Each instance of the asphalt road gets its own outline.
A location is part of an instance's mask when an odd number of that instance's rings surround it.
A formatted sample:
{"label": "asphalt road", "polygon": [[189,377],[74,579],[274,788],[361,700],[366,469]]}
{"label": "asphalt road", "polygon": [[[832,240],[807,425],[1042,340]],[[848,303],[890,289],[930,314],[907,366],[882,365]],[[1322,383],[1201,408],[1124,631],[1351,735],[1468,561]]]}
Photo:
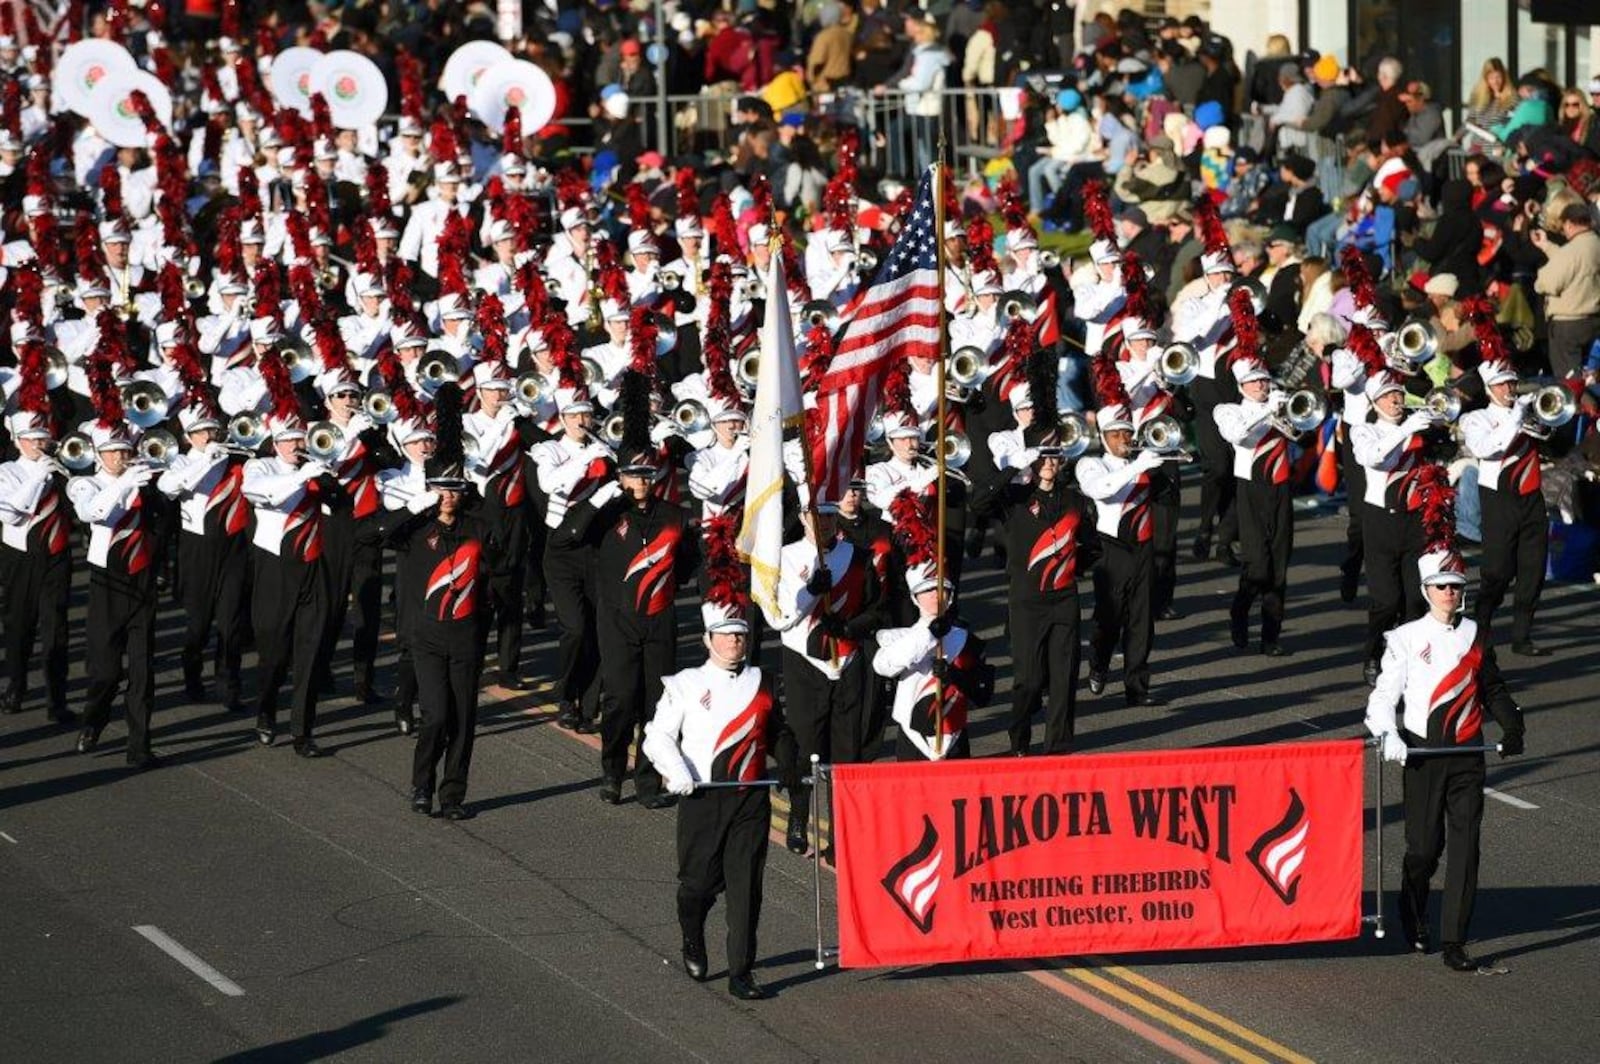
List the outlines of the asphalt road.
{"label": "asphalt road", "polygon": [[[1596,587],[1551,585],[1536,633],[1557,654],[1537,663],[1505,657],[1506,672],[1529,717],[1527,757],[1491,763],[1474,949],[1508,971],[1464,976],[1402,951],[1394,937],[1314,946],[877,971],[813,971],[813,865],[774,846],[768,862],[758,975],[777,999],[748,1005],[729,998],[719,977],[697,986],[677,969],[672,813],[596,802],[597,753],[554,725],[539,693],[485,703],[469,798],[478,816],[459,825],[413,815],[405,807],[412,742],[394,734],[387,715],[350,704],[345,666],[318,736],[330,756],[314,763],[253,745],[246,720],[185,703],[175,661],[177,613],[166,613],[155,744],[166,765],[137,776],[122,767],[122,724],[113,723],[97,756],[76,756],[71,733],[49,727],[38,704],[0,724],[0,1061],[536,1060],[541,1061],[1348,1060],[1410,1057],[1462,1061],[1594,1059],[1600,896],[1600,678],[1590,654]],[[1181,562],[1178,620],[1160,625],[1153,662],[1164,708],[1124,709],[1116,672],[1104,698],[1080,700],[1080,747],[1108,750],[1290,741],[1357,734],[1364,695],[1357,648],[1364,612],[1337,603],[1335,562],[1342,518],[1300,517],[1283,660],[1233,651],[1224,613],[1235,575],[1214,562]],[[987,557],[969,571],[966,611],[992,643],[1007,690],[1002,584]],[[997,706],[974,722],[977,754],[999,753],[1006,744]],[[553,653],[553,631],[530,633],[529,666],[541,676]],[[1398,876],[1398,808],[1389,808],[1388,884]],[[723,974],[719,907],[711,921],[712,974]],[[824,926],[832,942],[833,883],[823,877]],[[73,684],[81,693],[82,632],[75,630]]]}

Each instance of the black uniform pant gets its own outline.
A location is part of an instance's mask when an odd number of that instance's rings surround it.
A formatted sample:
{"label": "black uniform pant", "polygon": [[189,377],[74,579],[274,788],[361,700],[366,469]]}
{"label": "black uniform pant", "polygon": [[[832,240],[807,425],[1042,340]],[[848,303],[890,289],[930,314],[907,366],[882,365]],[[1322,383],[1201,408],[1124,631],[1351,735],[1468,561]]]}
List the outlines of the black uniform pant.
{"label": "black uniform pant", "polygon": [[279,688],[287,676],[292,678],[291,711],[291,735],[297,742],[310,739],[314,728],[318,694],[316,685],[329,612],[328,574],[321,559],[308,563],[258,550],[254,557],[255,581],[252,596],[252,616],[258,654],[257,720],[268,727],[276,721]]}
{"label": "black uniform pant", "polygon": [[[459,804],[465,799],[477,718],[477,699],[482,660],[476,632],[459,646],[449,648],[413,642],[411,649],[420,715],[413,761],[413,788],[432,794],[436,785],[441,805]],[[444,767],[442,777],[438,775],[441,759]]]}
{"label": "black uniform pant", "polygon": [[1150,542],[1129,545],[1111,537],[1102,537],[1103,553],[1093,575],[1095,601],[1091,642],[1091,671],[1104,673],[1108,668],[1113,653],[1120,643],[1124,656],[1124,692],[1129,701],[1143,696],[1149,689],[1149,657],[1153,636],[1152,591],[1152,570],[1153,546]]}
{"label": "black uniform pant", "polygon": [[127,749],[130,757],[150,751],[149,731],[154,702],[154,630],[156,595],[153,581],[135,582],[94,567],[91,572],[86,623],[88,688],[83,718],[85,728],[102,729],[109,719],[111,706],[126,669],[127,685],[125,698],[128,733]]}
{"label": "black uniform pant", "polygon": [[43,658],[43,675],[48,704],[53,711],[66,708],[68,651],[67,608],[71,574],[70,551],[51,556],[41,551],[20,552],[0,547],[0,558],[6,563],[0,570],[6,582],[4,645],[10,692],[19,704],[26,698],[34,643],[37,636]]}
{"label": "black uniform pant", "polygon": [[1156,479],[1156,488],[1152,496],[1152,545],[1151,608],[1153,615],[1159,615],[1172,606],[1175,597],[1176,577],[1177,534],[1181,502],[1180,494],[1181,486],[1177,466],[1171,466]]}
{"label": "black uniform pant", "polygon": [[[860,648],[842,669],[838,679],[830,679],[814,663],[788,646],[782,647],[781,666],[785,698],[785,715],[796,740],[798,760],[806,767],[814,753],[825,763],[846,764],[861,761],[868,714],[870,671],[869,663]],[[810,786],[801,786],[790,791],[790,823],[803,826],[808,823],[811,796]]]}
{"label": "black uniform pant", "polygon": [[655,618],[641,618],[621,612],[622,607],[608,607],[602,611],[598,624],[601,664],[608,678],[605,689],[614,702],[601,721],[601,767],[604,778],[619,783],[627,774],[630,747],[638,746],[635,762],[635,783],[637,796],[642,799],[660,795],[661,778],[642,750],[644,727],[651,721],[662,692],[664,677],[676,671],[676,631],[670,607]]}
{"label": "black uniform pant", "polygon": [[1544,581],[1548,547],[1548,511],[1541,491],[1520,495],[1480,487],[1483,556],[1480,595],[1474,614],[1483,635],[1487,635],[1492,617],[1503,601],[1509,587],[1513,592],[1512,642],[1529,642],[1534,614]]}
{"label": "black uniform pant", "polygon": [[[599,658],[597,646],[594,563],[592,550],[587,546],[559,547],[550,544],[545,551],[544,566],[547,588],[561,631],[559,642],[555,689],[562,703],[582,701],[597,677]],[[585,717],[592,720],[594,707],[592,698]]]}
{"label": "black uniform pant", "polygon": [[1195,430],[1199,453],[1199,468],[1201,480],[1199,535],[1208,539],[1215,536],[1216,541],[1224,545],[1231,543],[1237,534],[1238,522],[1235,510],[1236,479],[1232,470],[1233,448],[1221,435],[1213,415],[1216,405],[1224,400],[1216,380],[1197,378],[1193,385],[1193,397],[1196,405]]}
{"label": "black uniform pant", "polygon": [[1370,598],[1365,654],[1368,661],[1381,660],[1385,633],[1398,625],[1419,617],[1427,610],[1421,589],[1418,563],[1424,546],[1420,515],[1404,511],[1392,511],[1376,505],[1362,504],[1363,536],[1368,589]]}
{"label": "black uniform pant", "polygon": [[1439,864],[1441,853],[1447,857],[1439,939],[1444,945],[1465,943],[1478,881],[1480,830],[1483,808],[1484,762],[1481,754],[1408,759],[1402,771],[1406,843],[1399,904],[1405,917],[1425,927],[1430,881]]}
{"label": "black uniform pant", "polygon": [[730,978],[747,976],[754,966],[771,808],[767,787],[697,790],[678,804],[677,847],[679,865],[677,903],[679,923],[685,938],[699,939],[703,934],[704,924],[718,893],[727,892],[727,953]]}
{"label": "black uniform pant", "polygon": [[240,664],[247,633],[248,550],[239,542],[212,534],[201,535],[184,532],[179,534],[178,553],[179,595],[185,617],[182,664],[186,680],[198,682],[213,628],[218,632],[214,673],[221,686],[223,703],[231,705],[238,700],[240,688]]}
{"label": "black uniform pant", "polygon": [[519,673],[521,647],[525,621],[524,614],[526,579],[525,564],[520,560],[516,560],[513,568],[494,574],[488,581],[485,605],[489,614],[489,622],[485,627],[485,641],[493,632],[496,642],[498,671],[508,678],[515,678]]}
{"label": "black uniform pant", "polygon": [[381,547],[373,518],[358,519],[346,514],[335,514],[324,521],[324,560],[330,579],[329,613],[323,660],[331,665],[347,617],[353,610],[354,622],[351,645],[354,675],[357,682],[371,682],[379,639],[382,594]]}
{"label": "black uniform pant", "polygon": [[1360,573],[1364,560],[1364,548],[1362,511],[1366,508],[1365,498],[1366,476],[1364,467],[1355,460],[1352,446],[1349,440],[1349,425],[1343,425],[1341,430],[1336,447],[1347,497],[1346,554],[1339,567],[1343,573],[1353,576]]}
{"label": "black uniform pant", "polygon": [[547,583],[544,569],[546,544],[548,529],[544,522],[542,507],[534,509],[526,522],[528,534],[528,549],[527,562],[524,571],[525,604],[536,608],[544,606],[547,594]]}
{"label": "black uniform pant", "polygon": [[1046,754],[1066,753],[1072,750],[1075,724],[1076,692],[1081,652],[1079,634],[1080,611],[1076,587],[1055,601],[1018,600],[1014,593],[1009,604],[1008,621],[1014,665],[1012,703],[1008,726],[1011,753],[1027,753],[1031,740],[1033,718],[1048,693],[1044,748]]}
{"label": "black uniform pant", "polygon": [[1287,573],[1293,545],[1293,517],[1291,491],[1288,484],[1271,485],[1251,480],[1240,480],[1237,487],[1242,563],[1239,586],[1232,604],[1231,615],[1235,623],[1247,625],[1250,612],[1258,596],[1262,605],[1261,634],[1263,644],[1277,643],[1280,634],[1285,610]]}

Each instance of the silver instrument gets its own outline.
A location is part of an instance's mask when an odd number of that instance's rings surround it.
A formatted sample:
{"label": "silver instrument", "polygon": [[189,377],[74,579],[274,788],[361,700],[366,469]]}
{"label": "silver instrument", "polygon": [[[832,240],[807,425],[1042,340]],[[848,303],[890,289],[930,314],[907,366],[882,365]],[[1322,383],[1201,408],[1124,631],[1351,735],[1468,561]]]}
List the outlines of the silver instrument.
{"label": "silver instrument", "polygon": [[879,267],[880,263],[877,255],[868,249],[861,249],[854,257],[852,268],[858,278],[869,279],[875,275]]}
{"label": "silver instrument", "polygon": [[1174,343],[1164,349],[1157,362],[1157,372],[1163,385],[1169,389],[1187,385],[1197,377],[1200,364],[1199,352],[1191,345],[1184,343]]}
{"label": "silver instrument", "polygon": [[744,281],[741,287],[742,293],[747,301],[753,302],[765,300],[766,296],[764,284],[759,277],[750,277]]}
{"label": "silver instrument", "polygon": [[336,424],[330,421],[319,421],[311,426],[307,433],[307,453],[313,459],[327,463],[337,462],[345,451],[346,437],[344,431]]}
{"label": "silver instrument", "polygon": [[125,385],[121,391],[121,399],[128,422],[141,430],[152,428],[166,419],[168,398],[163,389],[153,382],[140,380]]}
{"label": "silver instrument", "polygon": [[191,276],[184,280],[184,290],[186,297],[192,300],[197,300],[204,297],[207,291],[207,286],[205,281],[199,277]]}
{"label": "silver instrument", "polygon": [[1038,258],[1040,267],[1045,270],[1055,269],[1061,265],[1061,257],[1055,252],[1046,250],[1039,253]]}
{"label": "silver instrument", "polygon": [[1060,457],[1066,460],[1076,459],[1088,451],[1092,441],[1092,434],[1086,419],[1080,414],[1073,412],[1067,412],[1060,415],[1058,423]]}
{"label": "silver instrument", "polygon": [[836,331],[841,320],[838,311],[829,300],[813,299],[803,305],[801,312],[801,322],[807,330],[818,327],[826,328],[830,332]]}
{"label": "silver instrument", "polygon": [[1446,423],[1455,422],[1461,413],[1461,398],[1455,389],[1450,387],[1440,387],[1431,390],[1425,397],[1421,407],[1435,422]]}
{"label": "silver instrument", "polygon": [[431,395],[445,383],[460,380],[460,371],[459,360],[448,352],[436,349],[427,353],[419,363],[417,371],[418,379],[424,391]]}
{"label": "silver instrument", "polygon": [[481,443],[475,434],[463,431],[461,435],[462,452],[464,461],[469,464],[475,464],[481,461],[483,457]]}
{"label": "silver instrument", "polygon": [[392,396],[387,391],[375,390],[368,393],[363,401],[363,411],[375,425],[386,425],[395,420],[398,415]]}
{"label": "silver instrument", "polygon": [[551,390],[549,381],[542,375],[534,371],[530,371],[519,375],[515,382],[515,393],[518,400],[530,405],[538,403]]}
{"label": "silver instrument", "polygon": [[759,348],[753,348],[740,357],[734,364],[733,373],[736,383],[742,392],[753,394],[757,385],[759,371],[760,353]]}
{"label": "silver instrument", "polygon": [[321,368],[320,361],[307,344],[299,340],[287,340],[279,345],[280,355],[292,383],[300,383],[315,376]]}
{"label": "silver instrument", "polygon": [[676,404],[672,411],[672,422],[679,431],[685,434],[691,434],[703,431],[710,427],[711,422],[705,405],[696,399],[685,399]]}
{"label": "silver instrument", "polygon": [[1405,375],[1414,375],[1421,372],[1422,368],[1436,356],[1439,343],[1438,334],[1430,322],[1414,319],[1403,325],[1397,333],[1388,360],[1392,368]]}
{"label": "silver instrument", "polygon": [[943,454],[945,465],[952,469],[962,469],[971,457],[972,449],[971,441],[965,434],[957,432],[946,432],[943,437]]}
{"label": "silver instrument", "polygon": [[595,387],[604,382],[604,372],[600,363],[592,358],[582,358],[581,360],[586,386]]}
{"label": "silver instrument", "polygon": [[67,384],[69,373],[69,365],[63,353],[57,347],[49,346],[46,350],[46,363],[45,384],[47,391],[53,391]]}
{"label": "silver instrument", "polygon": [[1139,430],[1135,449],[1152,451],[1160,454],[1164,457],[1181,461],[1191,460],[1192,456],[1185,451],[1183,434],[1181,426],[1176,419],[1169,416],[1162,416],[1145,423]]}
{"label": "silver instrument", "polygon": [[946,380],[967,389],[980,386],[989,374],[989,363],[985,352],[976,347],[969,346],[960,348],[950,354],[946,369]]}
{"label": "silver instrument", "polygon": [[672,351],[677,345],[677,326],[671,316],[656,314],[654,318],[657,330],[655,353],[656,357],[660,358]]}
{"label": "silver instrument", "polygon": [[865,439],[868,444],[878,444],[884,440],[886,430],[881,413],[874,413],[870,418],[867,426]]}
{"label": "silver instrument", "polygon": [[72,432],[64,437],[56,447],[55,456],[64,468],[73,473],[85,472],[92,468],[95,460],[95,452],[90,438],[82,432]]}
{"label": "silver instrument", "polygon": [[621,444],[623,437],[625,422],[623,415],[619,413],[608,417],[601,427],[600,436],[603,441],[614,448]]}
{"label": "silver instrument", "polygon": [[681,274],[674,270],[661,270],[657,275],[657,285],[664,291],[678,291],[682,286],[683,278]]}
{"label": "silver instrument", "polygon": [[1038,302],[1028,293],[1018,290],[1012,290],[1002,294],[999,312],[999,321],[1003,327],[1008,327],[1013,321],[1018,319],[1032,323],[1038,312]]}
{"label": "silver instrument", "polygon": [[1274,425],[1285,435],[1296,436],[1319,427],[1326,418],[1328,412],[1326,400],[1321,393],[1310,389],[1301,389],[1284,396],[1271,416]]}
{"label": "silver instrument", "polygon": [[155,429],[144,433],[138,441],[136,452],[139,460],[152,466],[161,467],[169,466],[179,453],[179,445],[177,439],[168,431]]}
{"label": "silver instrument", "polygon": [[1561,385],[1540,382],[1533,392],[1534,400],[1527,409],[1524,432],[1535,438],[1548,439],[1554,430],[1564,425],[1576,415],[1578,408],[1577,400],[1569,389]]}
{"label": "silver instrument", "polygon": [[241,414],[231,419],[228,424],[228,444],[253,453],[266,441],[268,434],[263,420],[252,414]]}

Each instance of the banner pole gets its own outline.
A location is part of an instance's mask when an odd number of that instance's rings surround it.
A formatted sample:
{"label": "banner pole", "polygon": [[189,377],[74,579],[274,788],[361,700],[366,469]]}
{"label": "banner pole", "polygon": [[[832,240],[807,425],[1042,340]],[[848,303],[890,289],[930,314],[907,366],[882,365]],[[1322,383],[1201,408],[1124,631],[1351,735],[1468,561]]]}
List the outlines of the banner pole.
{"label": "banner pole", "polygon": [[[821,866],[820,827],[818,823],[818,802],[813,802],[811,824],[813,835],[813,874],[815,929],[815,955],[814,968],[819,971],[825,968],[822,920],[822,879]],[[812,779],[820,782],[819,755],[814,753],[810,758]],[[822,788],[818,785],[815,789],[815,796],[820,798]]]}
{"label": "banner pole", "polygon": [[1384,774],[1384,763],[1382,759],[1382,749],[1381,744],[1375,747],[1375,760],[1377,768],[1376,807],[1376,861],[1377,865],[1376,888],[1376,911],[1374,919],[1374,937],[1381,940],[1385,937],[1384,916],[1384,833],[1385,829]]}
{"label": "banner pole", "polygon": [[[945,588],[947,519],[947,467],[945,450],[947,409],[946,382],[946,365],[948,358],[947,310],[944,296],[946,275],[945,228],[945,185],[947,173],[944,161],[946,145],[941,125],[934,176],[934,199],[936,270],[939,314],[938,321],[939,349],[935,368],[936,378],[937,412],[935,457],[937,465],[936,564],[936,588],[938,612],[941,617],[947,608]],[[943,754],[944,691],[942,679],[936,681],[933,694],[934,752],[937,757]],[[944,644],[941,638],[936,641],[935,661],[945,661]]]}

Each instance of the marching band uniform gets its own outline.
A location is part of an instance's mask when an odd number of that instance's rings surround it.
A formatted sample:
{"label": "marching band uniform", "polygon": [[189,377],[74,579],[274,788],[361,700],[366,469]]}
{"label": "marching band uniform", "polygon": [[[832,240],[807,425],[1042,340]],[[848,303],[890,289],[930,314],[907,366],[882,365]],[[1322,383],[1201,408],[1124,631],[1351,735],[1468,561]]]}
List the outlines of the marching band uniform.
{"label": "marching band uniform", "polygon": [[[324,464],[316,461],[290,462],[277,455],[245,462],[243,492],[255,509],[252,603],[252,618],[258,650],[257,737],[261,745],[270,746],[274,737],[279,688],[292,667],[291,731],[295,753],[306,758],[321,756],[313,738],[318,696],[317,683],[329,611],[330,578],[324,559],[324,506],[343,505],[343,491]],[[274,446],[305,440],[305,427],[298,417],[275,414],[268,419]]]}
{"label": "marching band uniform", "polygon": [[[87,619],[89,683],[78,746],[79,753],[90,753],[97,745],[122,677],[126,657],[128,741],[127,763],[142,768],[157,763],[150,749],[149,725],[154,704],[154,624],[157,600],[156,581],[168,516],[165,499],[151,484],[153,469],[134,463],[118,476],[109,475],[103,463],[93,476],[74,477],[66,489],[79,520],[88,526],[89,602]],[[123,425],[96,420],[87,430],[98,456],[112,450],[132,451],[132,441]]]}
{"label": "marching band uniform", "polygon": [[[689,494],[701,502],[703,520],[708,520],[731,510],[743,509],[749,462],[748,438],[741,430],[727,446],[716,440],[687,456]],[[736,405],[726,405],[709,396],[705,401],[713,423],[724,421],[744,423],[746,419],[743,410]]]}
{"label": "marching band uniform", "polygon": [[[1092,357],[1101,353],[1108,333],[1119,317],[1128,296],[1117,268],[1122,257],[1113,243],[1097,239],[1090,248],[1091,265],[1082,268],[1073,275],[1071,286],[1074,302],[1074,316],[1082,320],[1085,326],[1084,350]],[[1099,272],[1100,266],[1113,266],[1111,279],[1104,279]]]}
{"label": "marching band uniform", "polygon": [[[187,695],[194,701],[205,696],[202,680],[203,657],[215,622],[217,641],[214,673],[221,687],[221,702],[230,712],[240,712],[240,663],[247,632],[248,530],[252,511],[243,493],[243,459],[216,442],[201,450],[192,449],[176,457],[157,480],[157,488],[176,503],[179,518],[178,555],[178,586],[186,623],[181,657]],[[185,434],[209,430],[221,435],[221,424],[210,406],[190,403],[179,412],[180,424]]]}
{"label": "marching band uniform", "polygon": [[[1231,545],[1237,526],[1234,510],[1235,478],[1232,471],[1233,450],[1220,435],[1213,413],[1217,404],[1234,397],[1233,380],[1227,376],[1232,325],[1228,296],[1231,288],[1225,283],[1177,304],[1173,313],[1173,341],[1192,345],[1199,354],[1199,367],[1190,391],[1196,407],[1194,425],[1200,453],[1201,490],[1200,527],[1194,549],[1196,559],[1208,555],[1214,535],[1218,544],[1218,556],[1226,560],[1231,554]],[[1206,276],[1232,277],[1234,264],[1226,253],[1203,252],[1201,259]]]}
{"label": "marching band uniform", "polygon": [[[430,415],[396,418],[390,425],[389,438],[404,459],[399,465],[382,470],[378,475],[379,494],[386,514],[407,510],[416,498],[426,492],[425,456],[431,453],[435,435]],[[414,734],[414,704],[417,696],[418,682],[409,645],[410,615],[416,607],[412,593],[414,589],[399,581],[397,572],[394,594],[395,629],[398,648],[397,677],[394,711],[395,724],[401,734]],[[412,447],[418,448],[415,454],[407,449]]]}
{"label": "marching band uniform", "polygon": [[[1516,397],[1505,406],[1491,397],[1488,407],[1462,415],[1460,422],[1464,450],[1478,461],[1484,555],[1480,591],[1475,610],[1476,623],[1487,635],[1492,617],[1504,599],[1508,586],[1514,583],[1512,653],[1543,656],[1549,653],[1531,642],[1533,616],[1543,584],[1548,546],[1548,514],[1541,487],[1540,457],[1536,440],[1526,431],[1527,411],[1535,396]],[[1497,384],[1515,384],[1518,378],[1507,362],[1487,361],[1477,367],[1488,389]]]}
{"label": "marching band uniform", "polygon": [[[1293,546],[1293,515],[1290,476],[1289,439],[1272,420],[1284,397],[1281,392],[1270,392],[1264,402],[1243,397],[1239,403],[1219,403],[1212,412],[1221,435],[1234,449],[1233,472],[1239,483],[1236,492],[1243,565],[1238,588],[1230,608],[1231,632],[1234,645],[1242,650],[1247,646],[1249,613],[1258,594],[1262,602],[1262,653],[1276,657],[1284,653],[1278,641],[1284,614],[1289,557]],[[1272,380],[1264,364],[1252,358],[1236,361],[1231,370],[1241,388],[1248,383]]]}
{"label": "marching band uniform", "polygon": [[[640,752],[659,768],[667,792],[680,796],[677,837],[678,869],[677,913],[682,933],[685,968],[698,981],[708,973],[703,926],[718,893],[727,892],[729,992],[751,1001],[767,995],[752,979],[771,811],[770,791],[766,786],[695,788],[697,783],[723,784],[763,779],[769,755],[778,763],[780,777],[793,796],[797,788],[799,753],[772,684],[759,667],[712,656],[705,664],[666,677]],[[707,601],[701,607],[708,637],[718,633],[747,632],[743,604]]]}
{"label": "marching band uniform", "polygon": [[1345,557],[1341,562],[1341,599],[1347,603],[1354,601],[1364,560],[1363,517],[1365,502],[1365,470],[1355,459],[1351,440],[1354,426],[1367,423],[1370,407],[1365,394],[1366,366],[1348,346],[1335,349],[1330,359],[1330,386],[1343,394],[1337,445],[1340,473],[1346,488],[1348,514]]}
{"label": "marching band uniform", "polygon": [[[876,634],[877,647],[872,662],[875,673],[895,682],[891,714],[898,727],[897,761],[960,759],[971,757],[966,727],[970,706],[987,704],[983,653],[984,641],[962,623],[924,612],[911,626],[883,629]],[[938,587],[934,563],[925,560],[906,574],[911,600]],[[939,703],[937,719],[933,708],[936,697]],[[954,589],[946,580],[946,595]]]}
{"label": "marching band uniform", "polygon": [[[1175,417],[1176,399],[1164,384],[1158,368],[1162,350],[1154,345],[1159,335],[1152,323],[1132,316],[1123,318],[1121,356],[1117,368],[1130,399],[1136,440],[1149,423],[1161,418]],[[1178,615],[1173,606],[1176,587],[1177,532],[1181,506],[1181,465],[1177,462],[1164,462],[1151,472],[1152,554],[1152,581],[1151,612],[1157,620],[1175,619]],[[1133,344],[1148,340],[1151,345],[1142,357],[1135,354]]]}
{"label": "marching band uniform", "polygon": [[[1408,747],[1483,746],[1482,719],[1486,710],[1503,729],[1502,756],[1522,753],[1524,721],[1500,674],[1492,646],[1474,621],[1454,618],[1442,620],[1437,605],[1427,615],[1388,631],[1380,672],[1367,704],[1365,726],[1382,741],[1384,759],[1402,762],[1406,844],[1399,901],[1402,929],[1411,947],[1421,953],[1428,949],[1427,912],[1430,881],[1445,851],[1446,868],[1440,931],[1444,962],[1453,969],[1469,972],[1477,967],[1464,948],[1476,893],[1485,773],[1482,752],[1408,758]],[[1423,586],[1450,583],[1465,585],[1464,567],[1458,554],[1432,551],[1422,557],[1419,569]]]}
{"label": "marching band uniform", "polygon": [[[1153,475],[1163,463],[1160,454],[1146,448],[1133,457],[1114,455],[1108,445],[1104,454],[1079,460],[1076,477],[1084,496],[1094,501],[1096,529],[1103,550],[1093,573],[1095,604],[1089,673],[1090,691],[1101,694],[1114,649],[1120,642],[1124,656],[1124,694],[1128,705],[1157,705],[1149,690],[1149,656],[1153,640],[1152,567],[1154,520],[1152,510]],[[1116,401],[1101,407],[1097,421],[1102,437],[1109,431],[1134,431],[1129,407]]]}
{"label": "marching band uniform", "polygon": [[[75,719],[66,705],[68,653],[67,612],[71,578],[70,519],[65,477],[57,461],[43,454],[33,459],[20,457],[0,466],[0,573],[7,587],[5,615],[5,652],[9,681],[0,705],[0,712],[17,713],[26,697],[35,635],[39,637],[49,720],[69,724]],[[49,417],[22,410],[7,420],[12,439],[30,438],[45,443],[50,439]]]}

